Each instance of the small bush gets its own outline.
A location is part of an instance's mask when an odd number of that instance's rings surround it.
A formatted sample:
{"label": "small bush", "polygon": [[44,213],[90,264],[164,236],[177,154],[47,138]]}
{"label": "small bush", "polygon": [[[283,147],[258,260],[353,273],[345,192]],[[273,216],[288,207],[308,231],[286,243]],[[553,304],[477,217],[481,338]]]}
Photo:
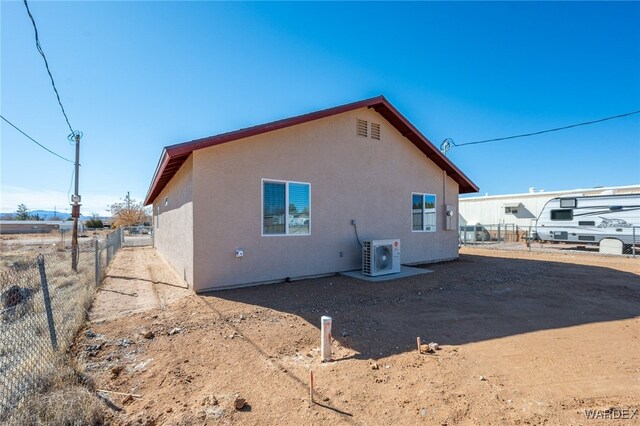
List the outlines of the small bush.
{"label": "small bush", "polygon": [[37,386],[37,392],[26,397],[12,414],[6,423],[13,426],[24,425],[101,425],[105,424],[105,413],[101,402],[92,391],[93,383],[85,375],[59,360],[52,367],[47,374],[40,376]]}

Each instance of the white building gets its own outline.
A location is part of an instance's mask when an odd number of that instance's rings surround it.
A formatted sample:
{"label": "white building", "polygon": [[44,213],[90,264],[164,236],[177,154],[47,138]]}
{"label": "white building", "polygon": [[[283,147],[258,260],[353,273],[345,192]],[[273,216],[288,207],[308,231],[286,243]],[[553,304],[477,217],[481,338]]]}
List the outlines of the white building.
{"label": "white building", "polygon": [[[20,220],[0,220],[0,234],[15,234],[38,233],[48,233],[61,230],[71,232],[73,228],[73,221],[50,221]],[[79,232],[84,232],[84,225],[81,220],[78,223],[78,228]]]}
{"label": "white building", "polygon": [[556,191],[535,190],[535,188],[530,188],[528,193],[486,196],[479,196],[459,198],[460,225],[471,225],[480,224],[485,225],[512,224],[525,229],[533,226],[544,206],[550,199],[562,196],[575,195],[585,196],[592,195],[619,194],[640,193],[640,184],[623,186],[607,187],[597,187],[593,188]]}

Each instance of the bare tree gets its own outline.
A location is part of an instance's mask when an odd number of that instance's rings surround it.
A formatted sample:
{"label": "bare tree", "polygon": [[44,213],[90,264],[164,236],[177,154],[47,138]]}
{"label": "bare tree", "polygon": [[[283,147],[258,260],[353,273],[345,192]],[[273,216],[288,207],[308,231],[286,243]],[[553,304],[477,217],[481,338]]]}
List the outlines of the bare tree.
{"label": "bare tree", "polygon": [[125,199],[121,199],[120,201],[109,206],[111,212],[113,217],[112,227],[116,228],[124,226],[131,226],[144,225],[149,223],[151,219],[151,209],[144,207],[142,203],[135,200],[127,196]]}

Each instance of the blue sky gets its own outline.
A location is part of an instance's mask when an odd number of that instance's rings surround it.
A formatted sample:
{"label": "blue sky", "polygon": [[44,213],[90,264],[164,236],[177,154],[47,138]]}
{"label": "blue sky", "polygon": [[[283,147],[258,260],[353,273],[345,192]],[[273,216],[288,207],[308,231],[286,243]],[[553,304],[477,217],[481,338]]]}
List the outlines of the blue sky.
{"label": "blue sky", "polygon": [[[383,94],[436,145],[449,136],[460,143],[545,129],[640,110],[640,2],[485,3],[267,3],[165,2],[35,2],[29,3],[59,91],[73,127],[83,131],[80,183],[84,214],[103,213],[107,205],[125,196],[127,191],[138,200],[144,199],[163,146],[169,145]],[[526,192],[529,186],[553,190],[640,183],[640,114],[628,118],[535,137],[452,149],[448,155],[480,188],[480,194]],[[74,150],[66,138],[69,133],[34,42],[34,33],[22,2],[1,1],[1,114],[39,141],[64,156],[73,158]],[[13,211],[20,201],[32,209],[67,209],[72,165],[47,154],[3,122],[1,126],[1,211]]]}

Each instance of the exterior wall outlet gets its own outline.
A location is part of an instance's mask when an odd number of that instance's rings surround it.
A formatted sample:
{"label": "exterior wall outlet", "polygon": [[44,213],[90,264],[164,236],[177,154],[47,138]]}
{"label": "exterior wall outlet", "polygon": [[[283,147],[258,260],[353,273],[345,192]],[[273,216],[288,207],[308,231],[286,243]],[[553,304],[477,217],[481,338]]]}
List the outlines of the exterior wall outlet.
{"label": "exterior wall outlet", "polygon": [[244,250],[241,248],[235,250],[235,256],[236,258],[240,258],[244,256]]}

